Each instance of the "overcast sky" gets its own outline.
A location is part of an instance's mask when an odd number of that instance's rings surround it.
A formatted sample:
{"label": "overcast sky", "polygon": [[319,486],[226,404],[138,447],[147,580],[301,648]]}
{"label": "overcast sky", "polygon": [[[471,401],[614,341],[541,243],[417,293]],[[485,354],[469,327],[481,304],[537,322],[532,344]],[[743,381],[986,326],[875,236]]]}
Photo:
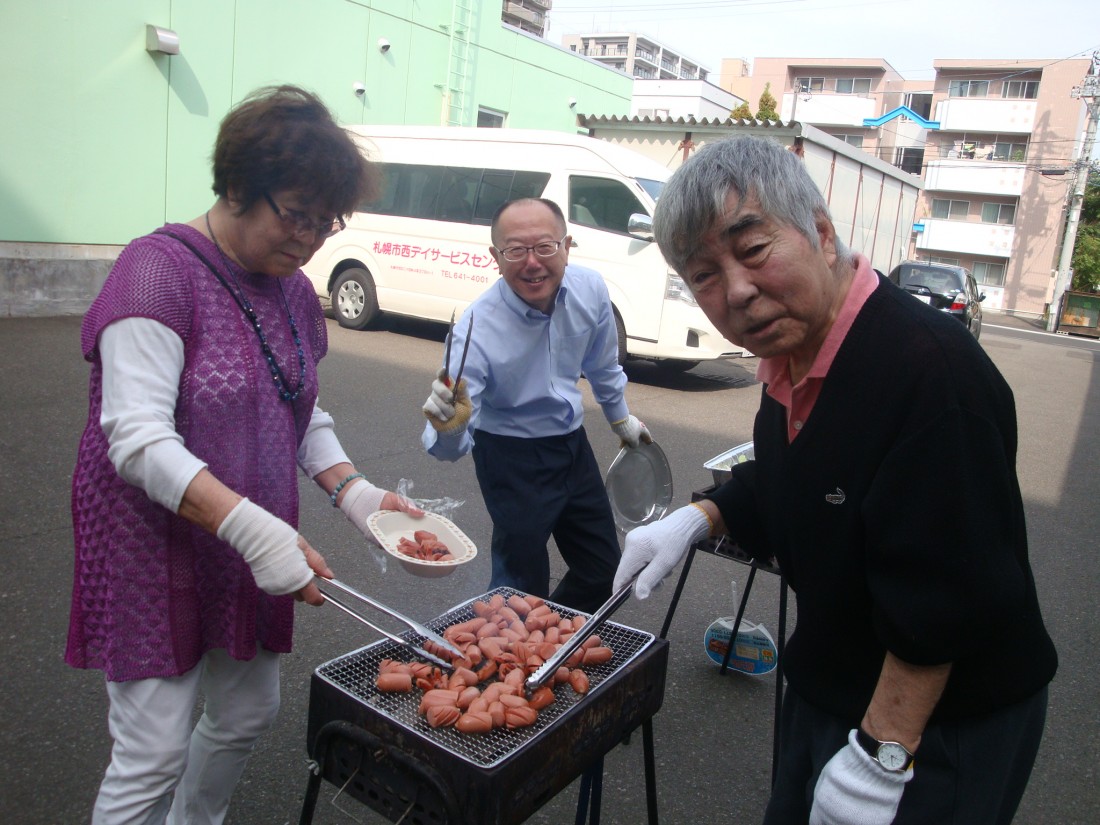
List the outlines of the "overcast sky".
{"label": "overcast sky", "polygon": [[948,58],[999,59],[1060,59],[1091,56],[1100,46],[1100,2],[1088,0],[988,0],[984,3],[932,0],[553,0],[547,39],[560,44],[563,35],[599,32],[635,32],[655,39],[708,69],[717,82],[722,58],[789,57],[860,57],[885,59],[907,80],[933,79],[932,60]]}

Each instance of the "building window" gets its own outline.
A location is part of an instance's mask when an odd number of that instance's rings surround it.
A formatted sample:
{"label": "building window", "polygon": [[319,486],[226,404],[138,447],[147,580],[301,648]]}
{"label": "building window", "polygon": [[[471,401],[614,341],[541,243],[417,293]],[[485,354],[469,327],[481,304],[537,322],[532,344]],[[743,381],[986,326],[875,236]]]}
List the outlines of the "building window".
{"label": "building window", "polygon": [[849,94],[866,95],[870,93],[871,87],[871,80],[868,78],[838,78],[836,81],[836,90],[837,94]]}
{"label": "building window", "polygon": [[864,141],[864,135],[860,134],[839,134],[834,136],[855,148],[862,148]]}
{"label": "building window", "polygon": [[824,77],[796,77],[793,90],[801,92],[822,92],[824,85]]}
{"label": "building window", "polygon": [[1003,263],[996,263],[975,261],[973,267],[973,275],[978,284],[997,286],[1003,286],[1005,281],[1005,274],[1006,268]]}
{"label": "building window", "polygon": [[1027,144],[1007,141],[998,141],[994,144],[993,155],[993,159],[1005,161],[1023,162],[1026,158],[1027,150]]}
{"label": "building window", "polygon": [[505,119],[505,113],[481,107],[479,107],[477,118],[477,127],[488,128],[503,128]]}
{"label": "building window", "polygon": [[1014,80],[1004,82],[1002,89],[1002,97],[1010,99],[1036,99],[1038,94],[1039,81],[1035,80]]}
{"label": "building window", "polygon": [[930,93],[910,93],[905,96],[905,105],[918,115],[928,120],[931,114],[932,96]]}
{"label": "building window", "polygon": [[922,173],[924,157],[924,148],[898,148],[896,151],[894,165],[903,170],[911,174],[919,175]]}
{"label": "building window", "polygon": [[1011,225],[1014,223],[1015,213],[1015,205],[1011,204],[991,203],[987,202],[982,205],[982,211],[981,218],[984,223],[1004,224]]}
{"label": "building window", "polygon": [[969,80],[951,80],[949,87],[949,97],[984,97],[988,95],[989,81]]}
{"label": "building window", "polygon": [[937,198],[932,200],[932,206],[931,217],[936,219],[957,220],[966,220],[969,210],[969,201],[960,200],[940,199]]}

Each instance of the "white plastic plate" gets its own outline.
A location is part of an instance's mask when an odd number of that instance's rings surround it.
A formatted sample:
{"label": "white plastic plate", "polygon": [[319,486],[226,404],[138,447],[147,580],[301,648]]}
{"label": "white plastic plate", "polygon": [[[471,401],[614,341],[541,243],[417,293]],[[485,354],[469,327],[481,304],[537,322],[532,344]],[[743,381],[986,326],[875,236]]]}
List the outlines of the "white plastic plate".
{"label": "white plastic plate", "polygon": [[[386,552],[400,561],[403,567],[409,572],[419,576],[432,577],[448,575],[460,565],[472,560],[477,554],[476,546],[455,524],[445,517],[427,512],[421,519],[400,511],[379,510],[368,517],[368,527]],[[444,543],[455,559],[443,561],[431,561],[416,559],[401,553],[397,548],[401,537],[414,541],[414,532],[424,530],[433,533]]]}

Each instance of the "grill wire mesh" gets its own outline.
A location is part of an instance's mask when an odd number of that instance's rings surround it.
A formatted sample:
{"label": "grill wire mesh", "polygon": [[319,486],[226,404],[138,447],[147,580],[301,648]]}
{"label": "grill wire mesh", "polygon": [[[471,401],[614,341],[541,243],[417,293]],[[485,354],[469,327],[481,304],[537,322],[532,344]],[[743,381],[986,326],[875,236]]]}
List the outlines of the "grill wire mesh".
{"label": "grill wire mesh", "polygon": [[[654,641],[654,635],[608,621],[595,631],[614,654],[611,661],[603,665],[583,667],[591,682],[587,696],[576,695],[568,684],[554,686],[555,702],[540,711],[536,722],[529,727],[516,729],[496,728],[485,734],[464,734],[450,727],[431,728],[417,711],[423,692],[415,688],[411,693],[386,693],[378,691],[375,685],[380,662],[386,658],[405,662],[418,661],[411,651],[387,639],[363,648],[321,665],[316,672],[319,677],[396,723],[473,764],[485,768],[494,766],[537,738],[539,734],[573,707],[598,691],[599,687]],[[486,601],[499,592],[505,599],[521,592],[508,588],[498,588],[479,596],[424,624],[440,634],[449,625],[475,618],[472,606],[475,601]],[[568,619],[578,615],[578,611],[547,601],[547,605]],[[420,645],[424,638],[409,629],[402,637]]]}

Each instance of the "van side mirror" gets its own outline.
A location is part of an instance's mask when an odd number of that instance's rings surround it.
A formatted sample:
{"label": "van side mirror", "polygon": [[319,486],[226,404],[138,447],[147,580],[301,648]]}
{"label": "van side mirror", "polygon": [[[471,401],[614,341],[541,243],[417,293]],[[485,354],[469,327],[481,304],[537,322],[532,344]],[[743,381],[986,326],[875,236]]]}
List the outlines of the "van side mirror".
{"label": "van side mirror", "polygon": [[641,240],[648,242],[652,242],[654,238],[652,223],[652,219],[647,215],[640,213],[632,213],[628,219],[627,230],[629,234]]}

